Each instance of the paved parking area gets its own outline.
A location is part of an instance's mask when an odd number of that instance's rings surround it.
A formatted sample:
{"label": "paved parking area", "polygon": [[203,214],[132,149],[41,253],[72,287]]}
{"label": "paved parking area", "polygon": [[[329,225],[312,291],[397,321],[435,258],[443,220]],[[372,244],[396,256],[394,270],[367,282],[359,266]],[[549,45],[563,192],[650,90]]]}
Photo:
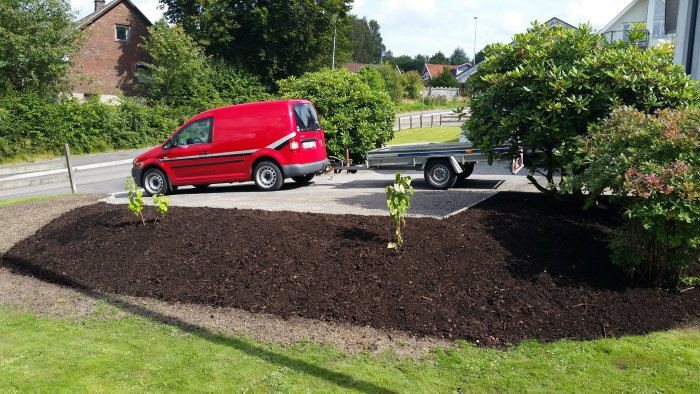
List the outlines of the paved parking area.
{"label": "paved parking area", "polygon": [[[289,179],[280,190],[273,192],[259,192],[252,182],[232,184],[214,185],[203,191],[184,186],[171,196],[171,206],[208,207],[294,211],[336,214],[387,215],[385,187],[393,182],[394,172],[386,171],[360,171],[355,174],[328,174],[315,177],[311,184],[300,185]],[[525,177],[521,176],[494,174],[473,174],[463,186],[444,191],[432,190],[425,181],[421,172],[404,172],[412,176],[415,193],[411,201],[410,216],[420,216],[443,217],[476,204],[501,191],[513,190],[530,191],[534,190]],[[114,194],[105,200],[110,203],[128,203],[126,192]]]}

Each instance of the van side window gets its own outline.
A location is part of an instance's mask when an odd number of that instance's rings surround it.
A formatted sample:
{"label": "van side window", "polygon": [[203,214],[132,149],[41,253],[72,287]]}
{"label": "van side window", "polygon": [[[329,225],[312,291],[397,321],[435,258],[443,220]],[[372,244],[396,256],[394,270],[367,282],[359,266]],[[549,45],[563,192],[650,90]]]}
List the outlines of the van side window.
{"label": "van side window", "polygon": [[211,143],[212,139],[212,130],[213,118],[208,118],[206,119],[202,119],[191,123],[185,127],[178,133],[176,138],[178,146],[183,146],[207,143]]}
{"label": "van side window", "polygon": [[297,131],[305,132],[308,131],[314,131],[321,130],[321,127],[316,110],[314,106],[310,104],[294,104],[293,106],[295,118],[297,126]]}

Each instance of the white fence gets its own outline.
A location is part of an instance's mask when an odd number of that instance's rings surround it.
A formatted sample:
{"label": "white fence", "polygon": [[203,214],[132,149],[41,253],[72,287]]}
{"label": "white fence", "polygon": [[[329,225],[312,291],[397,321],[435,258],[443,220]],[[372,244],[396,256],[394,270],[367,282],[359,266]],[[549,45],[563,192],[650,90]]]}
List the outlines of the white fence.
{"label": "white fence", "polygon": [[424,97],[435,98],[442,97],[449,101],[457,100],[460,96],[460,88],[436,87],[423,88],[422,93]]}
{"label": "white fence", "polygon": [[402,117],[398,117],[397,122],[394,126],[395,130],[399,130],[415,128],[435,127],[446,126],[461,126],[466,120],[466,113],[460,120],[456,113],[441,113],[439,114],[432,114],[418,115]]}

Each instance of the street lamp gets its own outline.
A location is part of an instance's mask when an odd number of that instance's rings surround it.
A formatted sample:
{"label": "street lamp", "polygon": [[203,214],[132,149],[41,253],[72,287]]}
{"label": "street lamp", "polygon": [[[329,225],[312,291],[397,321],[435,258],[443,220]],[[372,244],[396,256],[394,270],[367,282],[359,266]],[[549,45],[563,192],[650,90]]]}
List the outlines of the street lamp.
{"label": "street lamp", "polygon": [[421,111],[420,122],[420,126],[422,129],[424,106],[424,95],[425,95],[423,91],[421,91]]}
{"label": "street lamp", "polygon": [[334,69],[335,60],[336,44],[336,31],[337,19],[337,15],[334,15],[333,19],[334,25],[333,45],[332,58],[332,69]]}
{"label": "street lamp", "polygon": [[478,19],[475,15],[474,19],[475,23],[475,27],[474,44],[474,54],[473,61],[475,65],[476,63],[476,43],[477,29],[477,25]]}

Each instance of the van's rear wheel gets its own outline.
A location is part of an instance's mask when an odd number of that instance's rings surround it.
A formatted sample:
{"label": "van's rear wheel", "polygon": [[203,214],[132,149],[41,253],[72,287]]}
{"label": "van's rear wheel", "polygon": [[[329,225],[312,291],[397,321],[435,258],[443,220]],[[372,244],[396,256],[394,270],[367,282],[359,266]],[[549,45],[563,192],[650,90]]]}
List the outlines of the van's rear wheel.
{"label": "van's rear wheel", "polygon": [[315,174],[311,173],[313,174],[302,175],[304,176],[298,176],[292,177],[292,181],[293,180],[298,183],[303,184],[309,183],[315,176]]}
{"label": "van's rear wheel", "polygon": [[253,173],[253,178],[259,190],[266,191],[272,191],[280,189],[284,181],[283,175],[278,165],[270,161],[262,161],[255,166]]}
{"label": "van's rear wheel", "polygon": [[157,168],[152,168],[147,170],[144,174],[143,179],[143,185],[146,196],[150,196],[160,194],[164,195],[170,193],[169,186],[169,181],[166,174],[161,170]]}
{"label": "van's rear wheel", "polygon": [[448,160],[431,160],[426,166],[424,172],[424,177],[426,181],[432,188],[440,190],[445,190],[454,185],[456,181],[456,174]]}

